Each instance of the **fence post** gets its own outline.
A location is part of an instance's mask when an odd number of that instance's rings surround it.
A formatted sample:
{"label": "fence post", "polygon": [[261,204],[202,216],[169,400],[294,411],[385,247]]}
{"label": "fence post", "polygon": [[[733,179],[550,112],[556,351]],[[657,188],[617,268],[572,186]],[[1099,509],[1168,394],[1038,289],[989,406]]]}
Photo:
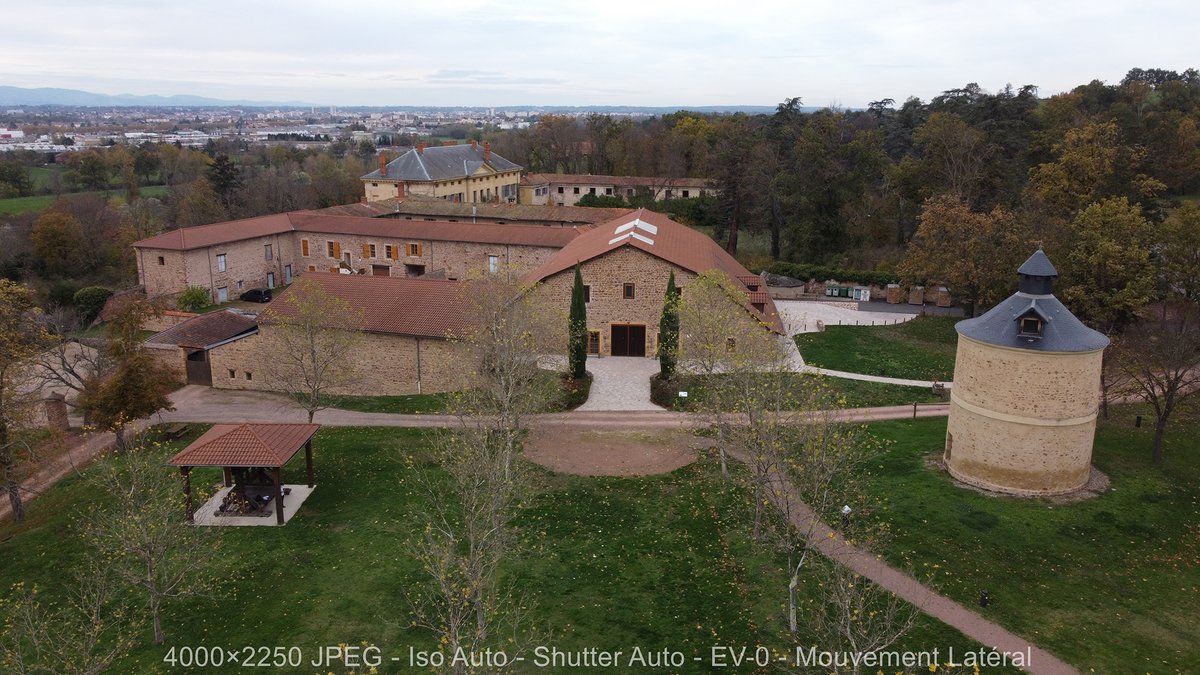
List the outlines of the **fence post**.
{"label": "fence post", "polygon": [[913,402],[913,419],[917,419],[917,402]]}

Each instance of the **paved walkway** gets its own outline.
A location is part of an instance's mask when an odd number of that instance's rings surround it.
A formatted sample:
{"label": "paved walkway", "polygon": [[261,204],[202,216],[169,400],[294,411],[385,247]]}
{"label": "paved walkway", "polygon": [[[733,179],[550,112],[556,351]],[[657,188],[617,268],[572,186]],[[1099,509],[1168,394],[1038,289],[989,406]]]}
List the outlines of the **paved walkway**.
{"label": "paved walkway", "polygon": [[[22,502],[26,505],[59,481],[71,473],[80,471],[102,454],[115,448],[115,436],[110,433],[93,433],[82,444],[65,452],[51,461],[42,464],[37,473],[21,483]],[[5,492],[0,498],[0,522],[11,516],[12,510],[8,496]],[[146,428],[151,422],[147,420],[138,420],[128,425],[127,438],[131,438]]]}
{"label": "paved walkway", "polygon": [[985,646],[1001,652],[1029,654],[1029,660],[1023,671],[1039,675],[1078,675],[1079,671],[1059,658],[974,611],[923,585],[916,579],[884,562],[880,556],[861,549],[845,541],[838,532],[816,517],[808,506],[800,500],[791,484],[777,478],[776,489],[771,499],[786,513],[790,513],[792,523],[801,532],[810,532],[808,542],[826,557],[850,569],[909,602],[925,613],[955,628]]}
{"label": "paved walkway", "polygon": [[838,302],[823,302],[788,300],[776,299],[775,304],[784,323],[785,329],[789,336],[807,332],[817,332],[818,321],[826,326],[839,325],[889,325],[905,322],[917,316],[920,309],[915,307],[908,311],[874,311],[855,309],[860,304],[854,301]]}
{"label": "paved walkway", "polygon": [[649,379],[660,370],[658,359],[639,357],[590,357],[587,361],[587,369],[593,377],[589,398],[578,410],[586,412],[593,411],[662,411],[660,407],[651,402]]}

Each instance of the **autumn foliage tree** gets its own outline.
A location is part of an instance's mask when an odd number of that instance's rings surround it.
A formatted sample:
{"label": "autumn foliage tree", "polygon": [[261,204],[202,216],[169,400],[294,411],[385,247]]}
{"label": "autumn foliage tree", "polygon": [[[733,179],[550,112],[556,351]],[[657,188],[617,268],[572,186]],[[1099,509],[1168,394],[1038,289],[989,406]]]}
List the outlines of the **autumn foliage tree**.
{"label": "autumn foliage tree", "polygon": [[129,303],[107,322],[104,351],[112,365],[111,370],[96,386],[84,388],[79,398],[79,405],[97,426],[115,434],[118,452],[125,452],[129,446],[126,431],[130,423],[163,410],[173,410],[173,405],[168,397],[173,378],[145,349],[141,332],[146,319],[157,311],[147,301],[139,299]]}
{"label": "autumn foliage tree", "polygon": [[992,306],[1011,291],[1012,273],[1028,247],[1022,240],[1021,227],[1012,215],[998,206],[989,213],[974,212],[965,201],[953,194],[930,199],[925,204],[916,233],[898,270],[904,281],[919,284],[943,281],[955,296],[972,308],[976,305]]}

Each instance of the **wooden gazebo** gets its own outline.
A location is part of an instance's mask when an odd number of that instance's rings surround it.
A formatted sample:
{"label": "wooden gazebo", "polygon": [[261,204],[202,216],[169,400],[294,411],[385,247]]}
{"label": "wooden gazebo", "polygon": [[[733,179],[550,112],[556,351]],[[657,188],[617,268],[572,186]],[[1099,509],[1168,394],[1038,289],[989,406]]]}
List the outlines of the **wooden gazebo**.
{"label": "wooden gazebo", "polygon": [[190,477],[190,468],[198,466],[218,466],[223,468],[225,487],[233,486],[233,469],[270,469],[274,490],[275,511],[278,525],[284,524],[283,493],[280,469],[291,460],[302,447],[305,451],[307,484],[310,488],[314,486],[313,469],[312,437],[321,426],[317,424],[271,424],[246,423],[242,424],[216,424],[167,463],[179,467],[183,478],[187,515],[190,522],[194,522]]}

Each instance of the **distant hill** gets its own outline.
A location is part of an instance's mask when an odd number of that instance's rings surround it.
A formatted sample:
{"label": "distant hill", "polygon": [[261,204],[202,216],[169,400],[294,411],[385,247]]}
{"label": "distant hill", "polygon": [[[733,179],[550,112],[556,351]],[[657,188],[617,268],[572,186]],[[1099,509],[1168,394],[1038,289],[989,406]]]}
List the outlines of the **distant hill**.
{"label": "distant hill", "polygon": [[[111,95],[64,88],[28,88],[0,85],[0,106],[28,106],[51,105],[86,107],[224,107],[325,107],[329,105],[297,101],[268,101],[219,99],[192,95],[135,95],[127,94]],[[336,104],[344,110],[398,111],[463,110],[532,111],[570,113],[589,112],[659,115],[685,110],[701,113],[731,113],[766,114],[773,113],[776,108],[772,105],[667,106],[606,105],[596,106],[561,105],[451,106],[413,105],[362,106]],[[803,107],[804,112],[816,112],[820,107]]]}
{"label": "distant hill", "polygon": [[0,105],[54,105],[92,107],[114,106],[119,107],[221,107],[236,106],[259,107],[308,107],[314,104],[300,102],[282,102],[218,99],[189,95],[175,95],[171,96],[122,94],[118,95],[100,94],[72,89],[50,88],[25,88],[0,85]]}

